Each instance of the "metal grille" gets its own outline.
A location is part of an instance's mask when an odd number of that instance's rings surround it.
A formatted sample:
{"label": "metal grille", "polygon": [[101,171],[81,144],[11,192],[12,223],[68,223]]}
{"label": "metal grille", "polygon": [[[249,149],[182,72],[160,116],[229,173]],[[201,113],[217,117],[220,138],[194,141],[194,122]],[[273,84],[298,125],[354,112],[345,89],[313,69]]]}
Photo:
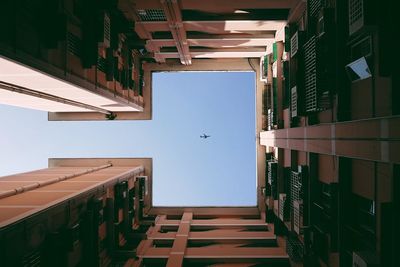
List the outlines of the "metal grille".
{"label": "metal grille", "polygon": [[302,224],[303,216],[303,205],[302,200],[297,200],[293,201],[293,208],[294,226],[294,230],[297,234],[301,234],[302,232],[302,228],[303,222]]}
{"label": "metal grille", "polygon": [[147,182],[146,184],[147,177],[145,176],[140,176],[136,178],[139,180],[139,199],[140,201],[144,201],[145,195],[149,194],[148,193]]}
{"label": "metal grille", "polygon": [[304,44],[304,53],[305,75],[305,100],[306,112],[311,112],[317,110],[317,78],[316,55],[316,39],[314,35]]}
{"label": "metal grille", "polygon": [[111,30],[110,19],[107,13],[104,13],[104,44],[108,47],[110,46],[111,32]]}
{"label": "metal grille", "polygon": [[292,57],[297,53],[298,49],[299,40],[298,36],[298,32],[297,32],[291,37],[290,44],[290,56]]}
{"label": "metal grille", "polygon": [[166,21],[166,17],[163,10],[161,9],[144,9],[142,10],[138,10],[138,14],[141,20],[144,21]]}
{"label": "metal grille", "polygon": [[355,60],[361,58],[362,56],[367,57],[372,55],[372,38],[371,36],[368,36],[351,46],[351,56],[352,60]]}
{"label": "metal grille", "polygon": [[291,117],[297,117],[298,115],[298,99],[297,90],[297,86],[294,86],[291,90]]}
{"label": "metal grille", "polygon": [[[320,94],[318,98],[318,106],[321,110],[329,108],[331,105],[331,98],[330,93],[329,91],[325,91],[321,93]],[[327,79],[323,79],[324,81],[318,84],[322,84],[324,88],[327,88]]]}
{"label": "metal grille", "polygon": [[277,171],[278,163],[273,161],[269,161],[271,162],[268,162],[268,182],[271,186],[271,195],[272,195],[274,199],[277,199]]}
{"label": "metal grille", "polygon": [[286,251],[289,256],[293,261],[298,262],[302,261],[304,253],[304,247],[302,243],[296,238],[291,236],[287,237],[286,238]]}
{"label": "metal grille", "polygon": [[267,84],[266,88],[263,93],[263,115],[268,115],[268,109],[272,106],[270,105],[271,99],[271,89]]}
{"label": "metal grille", "polygon": [[102,72],[106,73],[107,68],[105,67],[107,66],[106,59],[100,56],[98,56],[97,65],[98,70],[102,71]]}
{"label": "metal grille", "polygon": [[275,121],[274,116],[275,116],[274,113],[272,109],[268,109],[268,130],[270,130],[274,128]]}
{"label": "metal grille", "polygon": [[263,66],[263,78],[267,78],[268,74],[269,59],[269,55],[265,55],[264,57]]}
{"label": "metal grille", "polygon": [[280,194],[279,196],[279,200],[278,204],[279,208],[279,218],[282,220],[284,220],[284,206],[286,199],[286,194]]}
{"label": "metal grille", "polygon": [[302,183],[301,178],[301,174],[297,172],[292,171],[291,175],[290,188],[290,207],[293,212],[294,208],[294,201],[298,201],[302,199],[301,192]]}
{"label": "metal grille", "polygon": [[317,18],[321,9],[323,5],[322,0],[310,0],[308,1],[310,16]]}
{"label": "metal grille", "polygon": [[278,163],[269,161],[268,164],[268,181],[271,185],[273,183],[276,178],[275,175],[276,177],[276,164]]}
{"label": "metal grille", "polygon": [[288,201],[286,197],[286,194],[282,193],[280,194],[279,195],[279,206],[278,204],[279,208],[279,218],[283,221],[287,221],[289,218]]}
{"label": "metal grille", "polygon": [[67,35],[67,51],[72,54],[76,56],[80,57],[81,53],[81,41],[79,37],[70,32],[68,32]]}
{"label": "metal grille", "polygon": [[357,21],[363,17],[363,11],[362,13],[363,5],[363,1],[361,0],[350,0],[349,3],[349,22],[350,24],[354,24]]}
{"label": "metal grille", "polygon": [[22,266],[27,267],[37,267],[41,266],[41,253],[39,249],[38,249],[24,255],[22,262]]}
{"label": "metal grille", "polygon": [[349,0],[349,10],[348,8],[349,16],[349,34],[351,35],[358,30],[363,26],[364,17],[363,6],[363,0]]}

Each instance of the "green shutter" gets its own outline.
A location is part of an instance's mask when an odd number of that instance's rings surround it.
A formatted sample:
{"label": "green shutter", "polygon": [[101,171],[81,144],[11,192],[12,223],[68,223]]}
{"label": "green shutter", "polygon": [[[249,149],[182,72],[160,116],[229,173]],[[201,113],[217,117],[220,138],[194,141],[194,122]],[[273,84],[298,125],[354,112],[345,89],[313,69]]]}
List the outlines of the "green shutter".
{"label": "green shutter", "polygon": [[264,73],[263,73],[265,77],[266,77],[268,73],[269,55],[265,55],[264,58],[264,62],[263,69]]}
{"label": "green shutter", "polygon": [[277,98],[278,84],[278,80],[277,78],[273,78],[273,84],[272,82],[273,90],[273,120],[275,125],[277,121],[277,119],[276,121],[277,115]]}
{"label": "green shutter", "polygon": [[278,55],[277,43],[274,43],[273,46],[273,61],[274,63],[277,59]]}

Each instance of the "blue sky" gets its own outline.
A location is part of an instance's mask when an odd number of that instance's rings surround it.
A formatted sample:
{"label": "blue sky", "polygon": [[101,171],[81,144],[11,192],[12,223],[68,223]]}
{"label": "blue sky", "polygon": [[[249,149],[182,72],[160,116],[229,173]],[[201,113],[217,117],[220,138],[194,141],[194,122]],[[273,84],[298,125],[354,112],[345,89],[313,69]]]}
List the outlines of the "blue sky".
{"label": "blue sky", "polygon": [[[158,73],[153,75],[153,121],[55,122],[47,122],[47,112],[0,105],[0,118],[2,122],[0,134],[0,176],[47,167],[47,159],[51,157],[153,157],[153,205],[163,206],[256,206],[255,95],[255,78],[253,72],[210,72],[204,73],[188,72],[186,73]],[[205,132],[213,137],[204,140],[198,137]]]}

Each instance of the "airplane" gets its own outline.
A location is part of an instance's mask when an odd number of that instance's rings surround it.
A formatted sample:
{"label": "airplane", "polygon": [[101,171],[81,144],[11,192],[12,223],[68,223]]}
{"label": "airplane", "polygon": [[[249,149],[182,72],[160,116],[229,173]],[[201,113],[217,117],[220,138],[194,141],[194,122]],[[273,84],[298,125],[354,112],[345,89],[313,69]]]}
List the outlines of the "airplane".
{"label": "airplane", "polygon": [[199,138],[204,138],[205,139],[212,136],[204,134],[199,136],[201,137]]}

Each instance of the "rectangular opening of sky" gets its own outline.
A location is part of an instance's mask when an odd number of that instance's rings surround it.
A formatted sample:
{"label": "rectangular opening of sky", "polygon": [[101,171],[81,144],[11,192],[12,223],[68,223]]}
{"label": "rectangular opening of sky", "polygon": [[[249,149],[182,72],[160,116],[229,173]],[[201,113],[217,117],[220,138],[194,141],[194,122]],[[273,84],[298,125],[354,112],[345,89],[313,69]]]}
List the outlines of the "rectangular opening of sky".
{"label": "rectangular opening of sky", "polygon": [[153,123],[158,132],[157,148],[153,156],[153,206],[256,206],[256,147],[255,114],[255,72],[157,72],[152,75],[153,101]]}

